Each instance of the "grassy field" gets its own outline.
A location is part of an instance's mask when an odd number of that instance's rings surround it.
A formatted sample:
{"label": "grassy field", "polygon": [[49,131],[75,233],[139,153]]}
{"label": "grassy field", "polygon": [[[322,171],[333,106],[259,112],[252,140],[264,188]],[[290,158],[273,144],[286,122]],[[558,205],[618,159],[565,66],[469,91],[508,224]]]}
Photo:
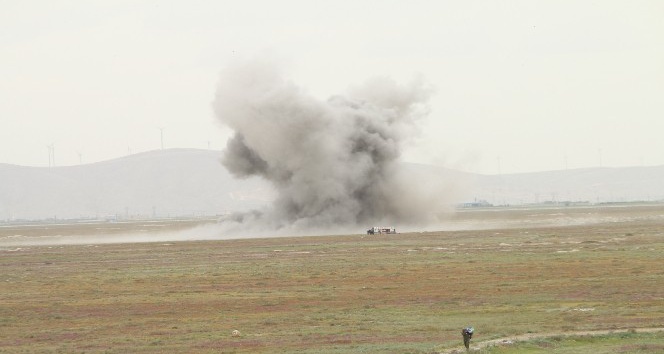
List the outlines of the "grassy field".
{"label": "grassy field", "polygon": [[[0,228],[0,353],[362,353],[428,353],[460,351],[462,327],[469,324],[477,329],[471,345],[486,353],[663,353],[664,334],[629,332],[597,335],[572,335],[577,332],[664,327],[664,207],[541,211],[568,221],[589,213],[608,216],[595,218],[595,222],[568,222],[559,227],[528,222],[536,217],[533,211],[465,212],[464,220],[496,219],[490,228],[482,230],[448,231],[369,236],[355,235],[181,242],[15,246],[16,228]],[[479,345],[484,341],[532,333],[533,337],[513,343]],[[500,219],[510,220],[499,228]],[[2,244],[11,238],[11,247]]]}
{"label": "grassy field", "polygon": [[542,354],[546,353],[569,354],[591,353],[596,354],[635,353],[660,353],[664,352],[664,345],[661,331],[653,333],[636,333],[635,331],[627,332],[596,335],[555,335],[544,338],[540,338],[513,343],[507,342],[510,345],[493,345],[478,351],[483,353]]}

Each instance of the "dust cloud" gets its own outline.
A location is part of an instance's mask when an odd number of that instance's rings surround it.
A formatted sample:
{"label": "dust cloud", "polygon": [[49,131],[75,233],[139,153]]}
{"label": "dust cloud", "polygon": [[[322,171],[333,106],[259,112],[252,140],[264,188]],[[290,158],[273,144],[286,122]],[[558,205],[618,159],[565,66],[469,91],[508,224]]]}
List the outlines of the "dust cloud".
{"label": "dust cloud", "polygon": [[383,223],[416,225],[436,222],[441,212],[449,206],[443,188],[438,181],[409,174],[402,170],[398,162],[405,144],[411,143],[419,133],[417,123],[429,114],[428,100],[433,90],[420,76],[403,85],[383,77],[370,79],[361,85],[350,88],[346,94],[333,96],[326,100],[316,98],[283,76],[279,67],[270,61],[254,60],[236,63],[222,72],[213,105],[217,119],[235,132],[228,141],[222,160],[223,165],[237,178],[260,177],[270,182],[276,190],[276,197],[270,208],[232,215],[226,221],[240,229],[279,230],[292,234],[303,232],[317,233],[323,230],[343,230]]}

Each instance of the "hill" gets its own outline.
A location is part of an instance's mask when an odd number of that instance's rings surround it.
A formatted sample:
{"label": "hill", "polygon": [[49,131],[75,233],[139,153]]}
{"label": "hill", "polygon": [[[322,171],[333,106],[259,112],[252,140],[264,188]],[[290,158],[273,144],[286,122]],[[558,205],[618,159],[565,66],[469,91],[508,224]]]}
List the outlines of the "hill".
{"label": "hill", "polygon": [[580,202],[595,203],[631,202],[636,201],[664,201],[664,166],[650,166],[648,167],[592,168],[552,171],[504,175],[477,176],[472,193],[479,199],[487,200],[496,205],[515,204],[548,203]]}
{"label": "hill", "polygon": [[271,198],[270,189],[262,182],[254,179],[234,180],[219,162],[220,151],[185,149],[170,149],[142,153],[107,161],[84,165],[61,167],[28,167],[0,164],[0,220],[92,217],[99,218],[153,217],[214,215],[230,211],[247,209],[262,205]]}
{"label": "hill", "polygon": [[[119,218],[219,215],[233,211],[245,210],[266,205],[275,196],[272,188],[260,179],[235,180],[219,162],[221,153],[217,151],[190,149],[168,149],[142,153],[97,163],[74,166],[54,167],[27,167],[0,163],[0,220],[32,219]],[[479,175],[420,164],[402,163],[402,172],[418,181],[424,181],[428,178],[446,181],[454,195],[450,203],[470,202],[483,200],[495,205],[555,202],[613,202],[641,200],[664,200],[664,166],[615,168],[598,168],[505,175]]]}

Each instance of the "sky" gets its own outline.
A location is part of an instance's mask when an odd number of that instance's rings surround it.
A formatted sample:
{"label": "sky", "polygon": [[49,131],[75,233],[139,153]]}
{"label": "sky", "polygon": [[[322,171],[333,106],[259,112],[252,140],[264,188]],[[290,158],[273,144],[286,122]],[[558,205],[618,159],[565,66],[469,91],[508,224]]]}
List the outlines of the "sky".
{"label": "sky", "polygon": [[406,83],[419,76],[433,87],[429,115],[418,122],[419,134],[405,145],[402,160],[486,174],[500,174],[593,167],[664,165],[664,3],[660,1],[200,1],[70,1],[0,0],[0,162],[28,166],[62,166],[96,162],[161,148],[178,148],[223,149],[232,131],[215,119],[212,104],[222,70],[233,62],[265,56],[277,61],[291,81],[313,96],[325,99],[378,76]]}

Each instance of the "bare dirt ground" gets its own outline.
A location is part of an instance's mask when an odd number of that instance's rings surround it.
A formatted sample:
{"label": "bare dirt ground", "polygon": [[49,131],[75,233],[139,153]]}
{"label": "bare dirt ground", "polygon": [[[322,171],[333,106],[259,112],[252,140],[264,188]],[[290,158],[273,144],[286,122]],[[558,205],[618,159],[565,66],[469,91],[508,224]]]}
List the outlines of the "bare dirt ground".
{"label": "bare dirt ground", "polygon": [[[7,353],[166,353],[426,353],[459,351],[461,327],[472,324],[478,332],[472,343],[478,347],[506,340],[525,340],[539,336],[664,327],[664,263],[664,206],[650,206],[460,211],[449,230],[370,236],[363,234],[348,235],[178,242],[152,237],[149,243],[134,242],[129,232],[125,243],[93,242],[89,234],[99,226],[56,226],[38,230],[14,226],[0,227],[0,352]],[[79,239],[79,243],[19,243],[46,235],[48,240]]]}
{"label": "bare dirt ground", "polygon": [[217,219],[211,218],[137,220],[107,221],[103,220],[81,221],[74,222],[70,221],[47,222],[13,223],[0,224],[0,247],[12,247],[23,246],[93,244],[180,241],[187,241],[189,237],[196,237],[196,241],[210,237],[209,233],[201,230],[215,224]]}
{"label": "bare dirt ground", "polygon": [[[66,222],[0,223],[0,247],[35,245],[58,245],[180,241],[221,240],[253,237],[249,235],[237,236],[224,234],[220,227],[216,227],[217,217],[188,219],[184,218],[145,220]],[[572,206],[506,207],[461,209],[451,214],[443,216],[444,221],[437,225],[422,227],[398,227],[401,232],[444,231],[532,228],[570,226],[631,222],[664,222],[664,204],[635,204],[625,205],[617,204],[597,206]],[[357,232],[364,233],[364,228],[358,228]]]}

